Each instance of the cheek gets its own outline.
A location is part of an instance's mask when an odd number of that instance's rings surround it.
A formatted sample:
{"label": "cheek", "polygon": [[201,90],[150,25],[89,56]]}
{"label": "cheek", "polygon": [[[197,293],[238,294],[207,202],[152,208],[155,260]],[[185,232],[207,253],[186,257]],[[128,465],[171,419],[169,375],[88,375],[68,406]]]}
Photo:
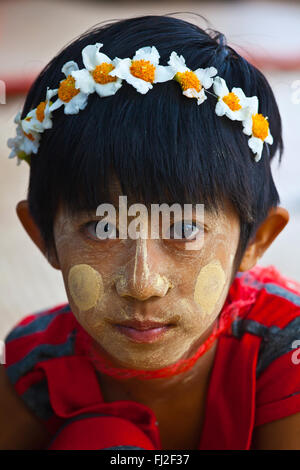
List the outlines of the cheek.
{"label": "cheek", "polygon": [[194,300],[196,304],[200,306],[201,309],[205,315],[210,316],[214,311],[215,307],[218,302],[223,291],[226,281],[226,276],[218,259],[210,262],[210,263],[203,267],[197,277],[195,285],[194,294]]}
{"label": "cheek", "polygon": [[101,274],[90,266],[86,264],[79,264],[74,266],[69,270],[68,277],[68,288],[73,301],[80,311],[86,311],[96,306],[97,302],[99,302],[103,296],[104,293],[103,282]]}

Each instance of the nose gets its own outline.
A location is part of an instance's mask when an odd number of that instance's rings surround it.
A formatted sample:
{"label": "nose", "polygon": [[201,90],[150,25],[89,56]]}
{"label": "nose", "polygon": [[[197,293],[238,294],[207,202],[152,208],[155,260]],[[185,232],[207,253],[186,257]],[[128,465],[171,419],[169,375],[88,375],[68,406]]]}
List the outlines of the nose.
{"label": "nose", "polygon": [[150,240],[139,238],[135,241],[136,245],[135,255],[134,258],[130,259],[126,265],[122,273],[118,278],[116,282],[116,287],[117,291],[120,296],[129,296],[141,300],[146,300],[153,296],[163,297],[172,286],[172,284],[165,275],[160,275],[154,265],[154,263],[150,268],[148,261],[148,255]]}

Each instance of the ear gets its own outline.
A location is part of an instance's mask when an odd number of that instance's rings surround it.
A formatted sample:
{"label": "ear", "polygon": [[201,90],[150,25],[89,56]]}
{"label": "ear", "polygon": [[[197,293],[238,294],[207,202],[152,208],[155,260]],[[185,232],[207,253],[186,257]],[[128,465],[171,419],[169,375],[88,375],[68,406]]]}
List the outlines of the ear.
{"label": "ear", "polygon": [[35,244],[40,250],[46,258],[51,265],[56,269],[60,269],[60,266],[55,247],[51,250],[51,253],[47,253],[44,241],[40,231],[38,227],[34,221],[29,211],[28,200],[22,200],[17,204],[16,208],[16,212],[19,219],[24,228],[29,236]]}
{"label": "ear", "polygon": [[238,271],[246,271],[252,268],[257,262],[274,240],[285,227],[289,220],[289,214],[287,210],[281,207],[277,207],[270,210],[266,218],[259,227],[255,235],[245,252]]}

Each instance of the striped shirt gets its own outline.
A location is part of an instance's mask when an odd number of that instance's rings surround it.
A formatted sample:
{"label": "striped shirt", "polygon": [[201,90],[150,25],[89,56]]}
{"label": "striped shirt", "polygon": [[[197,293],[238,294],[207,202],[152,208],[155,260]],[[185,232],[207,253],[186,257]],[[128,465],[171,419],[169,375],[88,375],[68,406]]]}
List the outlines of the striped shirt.
{"label": "striped shirt", "polygon": [[[252,299],[246,309],[241,309],[228,330],[219,337],[206,399],[204,423],[198,449],[250,449],[253,429],[257,426],[300,412],[300,284],[283,277],[273,266],[265,267],[257,266],[249,271],[237,274],[229,290],[226,303],[240,305],[240,301]],[[42,420],[53,436],[66,420],[76,417],[81,413],[97,412],[126,418],[138,425],[150,438],[157,449],[161,449],[159,434],[155,414],[149,407],[139,403],[125,400],[106,403],[103,399],[94,365],[86,353],[81,341],[83,331],[67,303],[27,316],[18,323],[5,338],[6,350],[6,371],[17,392],[34,414]]]}

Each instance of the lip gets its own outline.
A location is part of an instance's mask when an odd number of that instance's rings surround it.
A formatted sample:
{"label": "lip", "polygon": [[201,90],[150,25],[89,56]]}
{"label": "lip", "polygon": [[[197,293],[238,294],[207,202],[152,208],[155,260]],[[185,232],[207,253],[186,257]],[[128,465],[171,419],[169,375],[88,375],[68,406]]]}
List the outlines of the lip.
{"label": "lip", "polygon": [[155,321],[151,321],[147,320],[142,322],[137,320],[127,320],[117,325],[119,326],[132,328],[140,331],[154,329],[159,328],[163,328],[169,326],[175,326],[171,323],[169,321],[168,323],[164,323]]}
{"label": "lip", "polygon": [[158,340],[173,327],[169,325],[157,328],[153,328],[140,330],[133,328],[119,325],[115,325],[118,331],[122,334],[126,336],[131,340],[137,343],[152,343]]}

